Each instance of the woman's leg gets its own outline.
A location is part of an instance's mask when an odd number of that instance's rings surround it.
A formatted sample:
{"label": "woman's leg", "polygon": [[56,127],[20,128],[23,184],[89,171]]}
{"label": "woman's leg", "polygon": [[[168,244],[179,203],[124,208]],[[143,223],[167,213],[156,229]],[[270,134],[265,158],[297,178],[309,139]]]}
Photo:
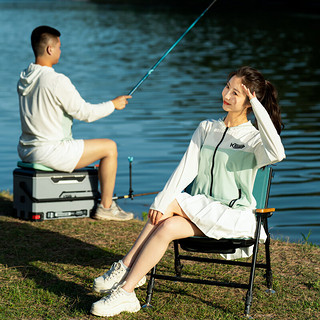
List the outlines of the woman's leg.
{"label": "woman's leg", "polygon": [[107,139],[95,139],[91,140],[84,140],[84,150],[82,156],[77,164],[76,169],[82,168],[100,159],[99,172],[99,177],[101,193],[101,203],[104,208],[108,208],[111,206],[116,177],[117,167],[117,147],[115,142],[111,140]]}
{"label": "woman's leg", "polygon": [[135,260],[141,249],[146,241],[158,226],[159,225],[152,225],[149,220],[148,220],[143,229],[136,240],[134,244],[126,255],[122,258],[122,262],[123,262],[125,266],[131,268]]}
{"label": "woman's leg", "polygon": [[136,257],[129,273],[126,278],[126,282],[123,288],[128,292],[132,292],[140,279],[153,267],[158,263],[166,251],[169,244],[172,240],[198,235],[203,235],[203,233],[189,220],[181,216],[176,215],[159,223],[159,225],[145,242],[143,246],[139,251]]}
{"label": "woman's leg", "polygon": [[148,239],[152,234],[160,225],[163,221],[173,216],[174,214],[179,215],[187,219],[189,219],[188,218],[182,210],[177,201],[175,199],[168,207],[166,211],[163,215],[158,224],[156,225],[151,224],[150,220],[148,220],[148,221],[141,232],[134,244],[130,250],[122,260],[122,261],[127,267],[131,268],[134,262],[140,251]]}

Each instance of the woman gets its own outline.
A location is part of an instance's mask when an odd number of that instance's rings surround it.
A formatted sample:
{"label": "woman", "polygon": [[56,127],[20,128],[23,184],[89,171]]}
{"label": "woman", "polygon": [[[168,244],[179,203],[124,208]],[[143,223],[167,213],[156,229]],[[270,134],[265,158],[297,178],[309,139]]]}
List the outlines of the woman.
{"label": "woman", "polygon": [[[149,211],[148,221],[132,248],[123,259],[115,263],[107,273],[95,279],[94,290],[98,292],[113,292],[92,305],[91,313],[100,316],[112,316],[123,311],[136,312],[141,308],[133,289],[143,284],[147,273],[162,258],[171,240],[194,236],[206,236],[218,239],[226,237],[233,238],[254,237],[256,221],[253,211],[256,203],[252,193],[255,176],[259,168],[285,159],[284,149],[279,136],[282,126],[276,91],[273,85],[258,71],[249,67],[243,67],[229,75],[229,79],[222,92],[223,108],[227,113],[223,121],[208,120],[201,122],[194,133],[190,144],[179,165],[170,178],[162,191],[157,196]],[[258,130],[248,120],[247,116],[253,110],[257,123]],[[193,181],[191,195],[182,191]],[[266,240],[266,235],[262,229],[260,241]],[[231,258],[244,256],[241,251]]]}

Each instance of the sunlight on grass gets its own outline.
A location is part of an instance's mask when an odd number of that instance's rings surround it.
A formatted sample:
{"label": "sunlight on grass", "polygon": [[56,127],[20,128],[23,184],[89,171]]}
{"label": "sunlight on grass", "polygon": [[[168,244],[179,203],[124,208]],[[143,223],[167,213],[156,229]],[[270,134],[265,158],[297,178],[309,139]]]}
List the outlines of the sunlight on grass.
{"label": "sunlight on grass", "polygon": [[[121,258],[128,250],[145,224],[141,221],[135,220],[127,222],[98,222],[91,219],[66,219],[36,223],[20,220],[7,216],[0,216],[0,320],[9,319],[92,320],[97,318],[89,314],[91,304],[102,297],[92,291],[92,280],[107,270],[113,262]],[[256,274],[252,310],[252,316],[256,319],[312,319],[312,315],[319,313],[320,300],[319,296],[320,284],[320,248],[303,243],[297,244],[273,240],[271,244],[271,256],[273,272],[273,287],[276,294],[266,294],[266,286],[263,270],[257,270]],[[152,300],[153,308],[141,311],[135,314],[120,314],[116,319],[229,319],[242,319],[246,290],[172,282],[157,280]],[[184,275],[208,274],[208,278],[221,278],[227,281],[237,281],[248,277],[248,272],[230,266],[199,264],[185,261],[183,271]],[[159,272],[174,273],[173,258],[173,249],[171,245],[157,267]],[[142,305],[146,297],[146,285],[135,291]],[[258,260],[262,260],[263,250],[260,250]]]}

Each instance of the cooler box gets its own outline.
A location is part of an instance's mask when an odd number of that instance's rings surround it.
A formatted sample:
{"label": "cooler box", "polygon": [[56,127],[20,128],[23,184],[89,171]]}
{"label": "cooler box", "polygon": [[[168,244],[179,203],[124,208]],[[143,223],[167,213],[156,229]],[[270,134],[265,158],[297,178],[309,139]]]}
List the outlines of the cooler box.
{"label": "cooler box", "polygon": [[13,172],[13,205],[17,212],[17,217],[23,219],[36,221],[69,218],[89,217],[93,209],[96,207],[99,196],[98,187],[98,170],[93,167],[88,167],[69,173],[54,171],[49,172],[37,170],[30,168],[16,168]]}

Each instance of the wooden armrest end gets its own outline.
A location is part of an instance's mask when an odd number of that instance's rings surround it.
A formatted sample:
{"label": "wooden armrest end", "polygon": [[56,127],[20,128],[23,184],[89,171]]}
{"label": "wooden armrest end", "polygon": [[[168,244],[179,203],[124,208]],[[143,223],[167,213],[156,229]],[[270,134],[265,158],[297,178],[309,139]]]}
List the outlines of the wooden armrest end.
{"label": "wooden armrest end", "polygon": [[275,211],[275,208],[266,208],[262,209],[256,209],[256,213],[270,213]]}

